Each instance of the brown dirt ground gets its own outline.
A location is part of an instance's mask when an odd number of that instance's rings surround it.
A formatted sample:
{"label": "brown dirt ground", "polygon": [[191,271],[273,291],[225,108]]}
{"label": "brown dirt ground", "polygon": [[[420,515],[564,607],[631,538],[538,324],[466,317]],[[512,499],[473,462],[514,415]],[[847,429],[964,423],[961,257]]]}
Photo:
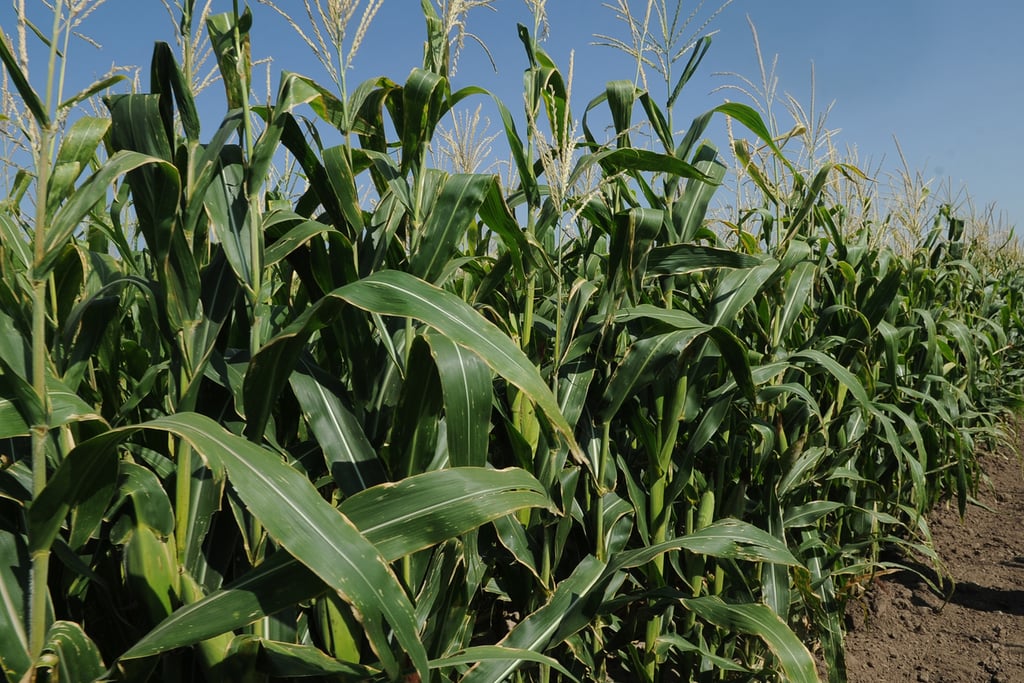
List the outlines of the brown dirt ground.
{"label": "brown dirt ground", "polygon": [[[935,548],[957,585],[949,600],[935,593],[920,576],[907,570],[876,578],[862,600],[851,601],[846,609],[848,683],[1024,683],[1024,480],[1020,456],[1024,451],[1024,423],[1008,426],[1013,445],[979,459],[989,479],[980,486],[978,499],[982,506],[969,506],[962,522],[954,502],[940,506],[929,517]],[[919,566],[929,577],[935,574]]]}

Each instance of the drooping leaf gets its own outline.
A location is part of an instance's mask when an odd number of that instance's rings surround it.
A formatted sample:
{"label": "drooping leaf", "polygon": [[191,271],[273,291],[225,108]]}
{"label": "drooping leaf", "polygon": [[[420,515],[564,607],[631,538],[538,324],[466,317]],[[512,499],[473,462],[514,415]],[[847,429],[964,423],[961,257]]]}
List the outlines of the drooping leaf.
{"label": "drooping leaf", "polygon": [[177,171],[172,165],[158,158],[132,151],[122,150],[112,155],[100,169],[75,190],[71,197],[56,213],[46,235],[44,254],[41,260],[35,263],[35,274],[40,277],[52,269],[66,241],[81,225],[83,219],[95,205],[106,197],[112,182],[118,177],[136,169],[149,165],[157,169],[157,173],[169,187],[177,187]]}
{"label": "drooping leaf", "polygon": [[623,552],[610,563],[610,567],[617,569],[643,566],[660,554],[673,549],[684,549],[707,556],[758,562],[767,562],[789,566],[800,566],[800,563],[780,540],[750,524],[736,519],[722,519],[714,522],[701,530],[642,549]]}
{"label": "drooping leaf", "polygon": [[47,633],[44,652],[51,653],[56,659],[57,679],[71,683],[91,683],[104,674],[105,670],[100,653],[96,645],[78,623],[66,621],[55,621]]}
{"label": "drooping leaf", "polygon": [[40,127],[46,127],[49,123],[49,118],[41,99],[32,87],[9,46],[5,32],[0,32],[0,57],[24,103]]}
{"label": "drooping leaf", "polygon": [[750,268],[758,265],[761,261],[753,256],[730,250],[691,244],[683,243],[659,247],[654,247],[648,257],[646,275],[651,277],[665,275],[681,275],[716,268]]}
{"label": "drooping leaf", "polygon": [[322,499],[311,483],[270,451],[228,432],[204,415],[180,413],[139,425],[113,430],[80,444],[67,456],[45,489],[29,510],[32,548],[48,548],[67,510],[88,495],[96,495],[110,475],[100,465],[116,467],[114,445],[142,428],[169,432],[186,441],[217,473],[224,472],[244,503],[274,539],[359,610],[369,639],[388,670],[397,670],[398,663],[386,638],[383,620],[386,616],[401,646],[406,649],[417,670],[426,671],[426,656],[415,630],[413,609],[387,562],[350,521]]}
{"label": "drooping leaf", "polygon": [[478,468],[454,468],[423,473],[398,482],[379,485],[345,500],[339,508],[379,550],[386,558],[397,558],[458,536],[486,522],[513,511],[528,507],[551,508],[551,503],[537,480],[525,471],[517,469],[494,470]]}
{"label": "drooping leaf", "polygon": [[261,366],[260,373],[249,372],[246,377],[246,412],[252,429],[260,429],[269,415],[269,407],[280,391],[310,334],[326,325],[345,302],[376,314],[401,316],[420,320],[479,357],[495,372],[520,389],[540,407],[548,421],[565,439],[573,453],[583,462],[585,458],[576,441],[572,430],[561,413],[556,400],[533,364],[510,338],[461,299],[405,273],[394,271],[379,271],[363,279],[333,291],[299,317],[294,323],[265,345],[253,359],[252,364]]}
{"label": "drooping leaf", "polygon": [[120,74],[114,74],[102,78],[96,81],[63,102],[59,105],[58,110],[64,110],[73,107],[79,103],[85,101],[94,96],[127,79],[126,75]]}
{"label": "drooping leaf", "polygon": [[[586,625],[595,615],[600,604],[601,595],[594,590],[606,579],[605,565],[589,555],[576,568],[570,576],[560,582],[547,602],[520,622],[498,643],[499,647],[515,651],[544,652],[557,634],[564,638]],[[462,679],[463,683],[479,683],[503,680],[529,660],[517,655],[506,659],[490,659],[482,661],[470,670]]]}
{"label": "drooping leaf", "polygon": [[[381,552],[388,562],[473,530],[481,525],[530,506],[546,507],[550,504],[537,480],[522,470],[490,470],[474,468],[461,468],[427,472],[397,483],[375,487],[344,501],[341,510]],[[328,590],[327,586],[305,566],[285,553],[278,553],[243,577],[198,602],[179,609],[122,655],[122,660],[145,657],[188,645],[240,627],[299,602],[311,599]]]}
{"label": "drooping leaf", "polygon": [[788,681],[796,683],[819,683],[814,658],[792,630],[767,605],[749,604],[728,604],[715,595],[681,600],[686,607],[713,624],[728,631],[746,633],[760,637],[778,659]]}
{"label": "drooping leaf", "polygon": [[[59,148],[47,196],[47,214],[52,216],[56,209],[70,194],[79,175],[96,156],[96,150],[112,124],[108,119],[96,117],[82,117],[74,122],[64,135]],[[67,169],[69,173],[61,173],[61,169]]]}
{"label": "drooping leaf", "polygon": [[269,451],[229,433],[208,419],[200,416],[179,414],[152,421],[145,426],[151,429],[165,429],[188,441],[198,454],[224,468],[232,485],[249,510],[282,547],[317,574],[325,583],[342,594],[359,612],[368,637],[386,669],[393,670],[398,664],[390,650],[382,619],[386,617],[399,642],[411,658],[417,671],[426,671],[426,656],[416,631],[412,606],[385,559],[348,519],[324,501],[309,480]]}
{"label": "drooping leaf", "polygon": [[363,680],[371,678],[381,673],[372,668],[332,658],[313,646],[275,641],[250,635],[244,635],[235,637],[231,648],[254,647],[258,650],[256,667],[261,673],[276,677],[290,678],[297,677],[326,676],[332,675]]}
{"label": "drooping leaf", "polygon": [[470,466],[483,466],[486,461],[492,393],[492,380],[491,371],[481,358],[442,335],[428,334],[426,338],[436,365],[443,391],[449,461],[453,467]]}
{"label": "drooping leaf", "polygon": [[526,649],[494,645],[492,646],[472,646],[429,662],[432,669],[442,669],[467,664],[490,661],[506,662],[511,661],[530,662],[545,665],[561,673],[571,681],[579,680],[555,659],[537,652]]}

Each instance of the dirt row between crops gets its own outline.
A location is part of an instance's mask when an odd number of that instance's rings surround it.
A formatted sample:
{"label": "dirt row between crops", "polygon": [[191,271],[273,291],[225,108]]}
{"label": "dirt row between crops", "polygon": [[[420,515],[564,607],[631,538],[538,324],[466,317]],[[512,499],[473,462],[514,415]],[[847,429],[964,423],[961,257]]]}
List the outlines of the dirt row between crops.
{"label": "dirt row between crops", "polygon": [[848,683],[1024,683],[1024,476],[1019,455],[1024,454],[1024,422],[1010,427],[1012,445],[982,457],[981,463],[989,479],[979,490],[979,502],[985,507],[969,506],[962,522],[954,502],[941,506],[929,518],[937,551],[957,585],[948,602],[917,575],[906,570],[876,579],[862,601],[851,602],[846,613]]}

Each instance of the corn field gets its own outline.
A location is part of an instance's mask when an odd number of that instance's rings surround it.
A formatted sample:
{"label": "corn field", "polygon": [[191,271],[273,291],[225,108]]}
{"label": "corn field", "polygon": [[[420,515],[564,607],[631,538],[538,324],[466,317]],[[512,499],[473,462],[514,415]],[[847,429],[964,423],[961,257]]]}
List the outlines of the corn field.
{"label": "corn field", "polygon": [[[269,104],[253,97],[249,9],[214,14],[188,0],[176,5],[184,49],[157,42],[142,85],[113,95],[118,76],[63,94],[63,48],[85,3],[55,1],[49,79],[29,79],[13,35],[0,41],[12,105],[3,129],[30,152],[31,164],[15,169],[0,212],[0,663],[6,681],[606,681],[845,681],[842,608],[874,573],[897,565],[901,551],[937,563],[924,513],[950,496],[964,511],[982,478],[975,453],[998,438],[1000,419],[1022,405],[1024,260],[1014,242],[993,242],[946,204],[935,209],[923,231],[865,207],[871,181],[855,166],[830,159],[811,167],[790,157],[783,134],[753,106],[726,101],[679,130],[677,97],[712,47],[703,34],[681,55],[664,99],[634,80],[610,80],[602,93],[572,94],[572,65],[556,65],[539,41],[544,3],[522,37],[523,100],[506,104],[478,86],[453,90],[450,79],[464,27],[450,5],[423,0],[424,59],[401,81],[385,74],[350,88],[344,73],[377,4],[305,2],[309,18],[343,28],[313,33],[301,9],[291,20],[333,69],[329,84],[286,72]],[[510,154],[510,177],[480,171],[458,126],[479,102],[500,112],[499,146]],[[211,50],[227,106],[212,129],[197,114],[197,39]],[[704,136],[714,119],[728,120],[732,149],[718,150]]]}

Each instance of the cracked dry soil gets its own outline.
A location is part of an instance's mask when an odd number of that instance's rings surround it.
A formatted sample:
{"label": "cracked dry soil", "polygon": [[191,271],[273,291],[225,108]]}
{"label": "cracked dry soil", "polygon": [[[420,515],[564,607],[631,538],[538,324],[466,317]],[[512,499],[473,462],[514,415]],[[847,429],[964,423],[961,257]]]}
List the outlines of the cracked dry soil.
{"label": "cracked dry soil", "polygon": [[[982,456],[979,462],[988,478],[979,486],[978,499],[982,506],[969,505],[961,521],[954,501],[939,505],[929,518],[936,550],[957,587],[948,600],[934,592],[920,576],[907,570],[876,578],[862,599],[851,601],[846,608],[848,683],[1024,683],[1024,473],[1020,456],[1024,451],[1024,422],[1008,426],[1013,446]],[[934,577],[932,570],[919,566],[920,571]]]}

